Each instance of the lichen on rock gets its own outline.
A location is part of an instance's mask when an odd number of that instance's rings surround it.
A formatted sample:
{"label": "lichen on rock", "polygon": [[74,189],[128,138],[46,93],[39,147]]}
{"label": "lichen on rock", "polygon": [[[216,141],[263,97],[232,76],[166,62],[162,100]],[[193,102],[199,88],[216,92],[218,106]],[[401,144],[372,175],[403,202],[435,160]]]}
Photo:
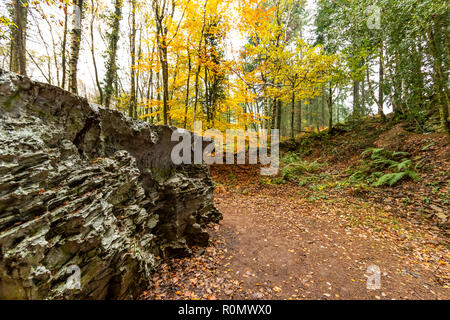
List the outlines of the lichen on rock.
{"label": "lichen on rock", "polygon": [[[159,258],[166,258],[174,254],[189,254],[191,245],[207,245],[209,236],[204,229],[206,224],[219,221],[222,217],[213,204],[213,184],[205,165],[187,165],[175,166],[170,159],[171,149],[177,143],[170,140],[174,127],[152,125],[125,117],[119,112],[92,105],[82,98],[50,85],[34,82],[27,78],[0,70],[0,299],[133,299],[150,279],[150,274],[157,270]],[[73,288],[67,285],[72,265],[80,269],[80,288]]]}

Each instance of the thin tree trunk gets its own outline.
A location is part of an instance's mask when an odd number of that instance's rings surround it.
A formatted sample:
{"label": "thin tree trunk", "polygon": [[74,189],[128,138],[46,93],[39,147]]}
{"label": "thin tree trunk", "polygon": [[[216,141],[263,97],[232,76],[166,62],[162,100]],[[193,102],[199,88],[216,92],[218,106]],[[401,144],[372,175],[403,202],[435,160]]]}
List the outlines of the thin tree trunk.
{"label": "thin tree trunk", "polygon": [[276,129],[276,123],[277,107],[277,100],[274,96],[272,104],[272,115],[271,113],[272,119],[272,130]]}
{"label": "thin tree trunk", "polygon": [[169,87],[168,80],[169,82],[168,65],[168,49],[167,51],[166,41],[163,41],[162,46],[162,54],[163,60],[162,67],[163,89],[163,115],[164,125],[168,125],[168,102],[169,98],[168,94],[169,92],[168,85]]}
{"label": "thin tree trunk", "polygon": [[386,119],[386,118],[383,111],[383,107],[382,98],[383,100],[382,84],[381,79],[382,81],[382,76],[380,72],[380,85],[379,98],[377,99],[371,83],[369,71],[369,68],[367,68],[366,71],[366,77],[370,94],[371,94],[372,98],[377,105],[378,109],[378,114],[382,117],[383,121]]}
{"label": "thin tree trunk", "polygon": [[26,75],[26,39],[27,25],[28,3],[24,4],[22,0],[13,0],[13,21],[15,25],[11,27],[11,45],[10,66],[10,70],[19,74]]}
{"label": "thin tree trunk", "polygon": [[[142,97],[142,94],[140,86],[140,72],[138,68],[136,71],[136,90],[135,88],[136,96],[135,95],[136,103],[136,119],[140,116],[142,112],[139,107],[139,103],[136,101],[140,101],[140,97]],[[142,29],[140,25],[139,28],[139,33],[138,50],[137,57],[139,60],[142,54]]]}
{"label": "thin tree trunk", "polygon": [[380,49],[379,70],[379,84],[378,113],[382,118],[383,121],[386,121],[386,117],[384,113],[384,52],[383,43],[381,43]]}
{"label": "thin tree trunk", "polygon": [[281,129],[282,112],[282,102],[279,98],[277,101],[277,129],[279,129],[281,133]]}
{"label": "thin tree trunk", "polygon": [[354,81],[353,88],[353,115],[354,117],[358,117],[361,115],[360,110],[360,82],[358,81]]}
{"label": "thin tree trunk", "polygon": [[117,57],[118,42],[120,35],[119,31],[120,27],[120,21],[122,17],[122,6],[123,0],[115,0],[115,8],[114,13],[111,33],[109,35],[108,56],[106,65],[105,86],[104,84],[105,98],[105,107],[109,109],[110,108],[111,100],[114,91],[113,84],[117,75]]}
{"label": "thin tree trunk", "polygon": [[333,127],[333,90],[331,85],[331,83],[329,87],[328,98],[328,103],[329,119],[329,123],[328,125],[330,131]]}
{"label": "thin tree trunk", "polygon": [[294,129],[295,111],[295,93],[294,88],[292,88],[293,92],[292,93],[292,99],[291,104],[292,102],[291,109],[291,138],[293,139],[295,135],[294,133]]}
{"label": "thin tree trunk", "polygon": [[98,71],[95,54],[94,35],[94,25],[95,19],[97,12],[97,8],[94,9],[95,5],[94,0],[91,0],[92,12],[92,17],[90,25],[91,46],[91,53],[93,62],[95,79],[96,83],[99,93],[99,105],[103,104],[103,91],[99,80]]}
{"label": "thin tree trunk", "polygon": [[160,72],[157,72],[156,75],[157,86],[156,89],[157,94],[158,108],[158,112],[156,118],[158,124],[160,121],[159,105],[161,100],[160,91]]}
{"label": "thin tree trunk", "polygon": [[321,98],[321,125],[323,128],[326,124],[325,123],[325,100],[324,93]]}
{"label": "thin tree trunk", "polygon": [[298,130],[300,134],[302,131],[302,120],[303,122],[302,115],[302,109],[303,109],[302,105],[302,101],[300,100],[299,101],[298,121]]}
{"label": "thin tree trunk", "polygon": [[130,67],[131,75],[131,87],[130,98],[129,117],[136,117],[137,113],[136,90],[135,64],[136,46],[135,47],[136,30],[136,0],[130,0],[131,6],[131,15],[132,23],[130,33],[130,41],[131,69]]}
{"label": "thin tree trunk", "polygon": [[73,93],[77,94],[78,92],[77,75],[78,77],[78,63],[81,41],[82,27],[83,5],[83,0],[75,0],[73,6],[74,10],[73,17],[73,28],[71,33],[72,35],[71,53],[70,64],[69,86],[69,90]]}
{"label": "thin tree trunk", "polygon": [[[210,121],[210,115],[209,96],[208,77],[208,69],[206,65],[204,68],[204,75],[205,93],[205,102],[207,117],[207,124],[209,127]],[[205,49],[205,58],[206,56],[206,48]],[[206,47],[206,45],[204,46]]]}
{"label": "thin tree trunk", "polygon": [[63,89],[67,88],[66,87],[66,69],[67,65],[66,56],[67,36],[68,30],[68,4],[69,3],[65,2],[64,9],[64,13],[65,17],[64,18],[64,25],[63,38],[61,50],[62,62],[61,60],[62,70],[62,79],[61,84]]}
{"label": "thin tree trunk", "polygon": [[[197,109],[198,100],[199,74],[201,70],[201,65],[200,56],[198,56],[198,65],[196,73],[195,84],[195,97],[193,115],[193,122],[195,123],[196,119],[196,115]],[[199,43],[198,46],[198,52],[200,55],[202,42],[203,40],[204,32],[206,21],[206,9],[208,1],[209,0],[206,0],[205,3],[203,11],[203,21],[202,26]]]}
{"label": "thin tree trunk", "polygon": [[444,72],[443,49],[443,35],[442,30],[441,17],[437,17],[431,32],[430,37],[430,50],[432,54],[434,62],[433,67],[433,80],[435,92],[437,100],[439,106],[440,116],[442,128],[446,133],[450,135],[450,124],[448,106],[449,103],[446,82],[447,82],[444,76]]}
{"label": "thin tree trunk", "polygon": [[192,69],[191,62],[191,58],[189,48],[188,49],[188,72],[187,85],[185,103],[185,112],[184,127],[186,130],[187,126],[187,117],[188,113],[189,97],[190,83],[191,67]]}

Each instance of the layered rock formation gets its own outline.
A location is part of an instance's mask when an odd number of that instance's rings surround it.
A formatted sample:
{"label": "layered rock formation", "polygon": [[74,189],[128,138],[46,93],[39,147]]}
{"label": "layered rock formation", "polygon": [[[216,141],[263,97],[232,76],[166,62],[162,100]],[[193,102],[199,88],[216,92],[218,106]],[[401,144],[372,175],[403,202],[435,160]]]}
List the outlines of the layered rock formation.
{"label": "layered rock formation", "polygon": [[[203,229],[209,222],[218,222],[222,217],[213,205],[213,184],[210,179],[208,170],[204,165],[175,166],[170,159],[171,149],[177,142],[171,142],[172,127],[151,125],[124,117],[121,113],[90,105],[85,99],[52,86],[31,81],[27,78],[0,70],[0,299],[103,299],[107,298],[120,299],[134,298],[163,258],[173,255],[189,254],[192,244],[207,245],[208,235]],[[72,285],[78,278],[82,281],[77,285]]]}

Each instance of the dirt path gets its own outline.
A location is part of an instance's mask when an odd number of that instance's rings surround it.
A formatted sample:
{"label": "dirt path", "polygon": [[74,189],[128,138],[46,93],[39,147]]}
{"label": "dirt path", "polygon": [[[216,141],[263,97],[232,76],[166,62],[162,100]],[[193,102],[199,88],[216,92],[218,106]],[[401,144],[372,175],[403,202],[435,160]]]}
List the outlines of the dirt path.
{"label": "dirt path", "polygon": [[[224,213],[224,220],[211,230],[212,246],[206,249],[198,249],[193,257],[174,260],[164,266],[162,275],[155,276],[155,282],[143,298],[150,299],[450,299],[449,278],[450,273],[448,244],[443,243],[438,229],[427,223],[412,224],[392,213],[392,208],[357,199],[352,196],[331,196],[326,199],[304,199],[298,187],[280,186],[260,186],[246,191],[244,196],[240,188],[219,188],[216,195],[217,207]],[[372,265],[379,267],[381,272],[381,290],[367,290],[367,268]]]}
{"label": "dirt path", "polygon": [[[224,221],[218,233],[225,239],[226,246],[231,256],[230,267],[237,279],[241,274],[242,286],[246,292],[253,291],[263,293],[266,298],[297,299],[450,299],[448,284],[449,268],[445,256],[449,257],[446,247],[439,244],[433,231],[424,226],[411,225],[392,216],[381,207],[369,203],[349,201],[345,198],[334,198],[311,202],[296,195],[295,189],[275,187],[257,195],[242,197],[235,194],[220,195],[217,200],[219,209],[224,213]],[[367,290],[367,268],[372,265],[378,266],[381,271],[381,290]],[[361,222],[360,217],[368,218],[369,223]],[[260,294],[252,292],[254,298],[261,298]]]}

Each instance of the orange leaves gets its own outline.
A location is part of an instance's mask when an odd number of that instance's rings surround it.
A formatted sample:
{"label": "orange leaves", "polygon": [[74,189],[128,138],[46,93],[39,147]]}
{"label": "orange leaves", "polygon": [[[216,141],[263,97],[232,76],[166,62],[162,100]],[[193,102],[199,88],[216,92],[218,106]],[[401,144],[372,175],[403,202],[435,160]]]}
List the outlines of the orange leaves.
{"label": "orange leaves", "polygon": [[283,290],[279,287],[277,286],[273,288],[273,291],[277,293],[279,293]]}

